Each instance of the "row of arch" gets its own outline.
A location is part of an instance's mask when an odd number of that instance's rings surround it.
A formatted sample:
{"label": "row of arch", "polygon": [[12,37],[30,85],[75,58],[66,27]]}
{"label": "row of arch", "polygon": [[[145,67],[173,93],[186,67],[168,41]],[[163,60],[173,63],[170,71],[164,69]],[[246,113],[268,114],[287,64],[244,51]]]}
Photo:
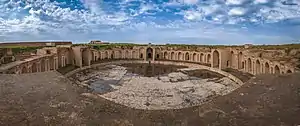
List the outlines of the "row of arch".
{"label": "row of arch", "polygon": [[[275,64],[267,60],[260,58],[262,57],[255,58],[247,57],[243,55],[243,52],[238,52],[237,54],[232,51],[230,51],[229,57],[224,56],[222,60],[226,60],[226,64],[225,68],[231,68],[241,70],[255,75],[258,74],[278,74],[291,73],[294,72],[290,69],[287,69],[281,68],[281,65],[275,63]],[[217,49],[212,52],[213,58],[212,66],[216,68],[224,68],[221,63],[221,58],[220,53]]]}
{"label": "row of arch", "polygon": [[[26,62],[19,65],[18,67],[14,68],[16,70],[14,70],[15,72],[13,73],[25,74],[23,73],[28,73],[43,72],[47,71],[54,70],[58,69],[59,65],[58,67],[58,60],[57,56],[56,58],[50,57],[52,58],[43,58],[39,59]],[[66,61],[61,61],[64,62]]]}
{"label": "row of arch", "polygon": [[189,52],[184,52],[178,51],[180,52],[168,51],[164,51],[163,54],[163,59],[169,60],[173,60],[188,61],[197,62],[206,63],[210,63],[211,61],[211,56],[212,55],[203,53]]}

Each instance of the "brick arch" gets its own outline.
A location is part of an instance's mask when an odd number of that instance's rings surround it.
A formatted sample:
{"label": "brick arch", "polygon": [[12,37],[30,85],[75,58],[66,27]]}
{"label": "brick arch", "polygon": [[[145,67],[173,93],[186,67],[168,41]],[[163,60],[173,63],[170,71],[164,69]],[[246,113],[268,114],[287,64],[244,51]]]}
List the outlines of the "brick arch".
{"label": "brick arch", "polygon": [[212,66],[215,68],[219,68],[220,62],[220,55],[219,51],[215,50],[214,50],[212,54],[213,58],[212,57],[213,61]]}
{"label": "brick arch", "polygon": [[28,69],[26,65],[23,65],[21,69],[21,73],[28,73]]}
{"label": "brick arch", "polygon": [[112,50],[110,56],[111,59],[114,59],[115,57],[115,51]]}
{"label": "brick arch", "polygon": [[41,72],[44,72],[45,70],[45,59],[41,59]]}
{"label": "brick arch", "polygon": [[234,52],[232,50],[230,53],[230,59],[229,63],[231,68],[234,68],[234,63],[236,59],[235,60]]}
{"label": "brick arch", "polygon": [[204,54],[202,52],[200,55],[200,62],[204,62]]}
{"label": "brick arch", "polygon": [[249,70],[247,70],[250,74],[252,71],[252,62],[251,58],[248,58],[247,61],[247,69]]}
{"label": "brick arch", "polygon": [[153,56],[154,57],[153,53],[153,51],[154,53],[153,48],[149,47],[146,49],[146,59],[148,60],[152,60]]}
{"label": "brick arch", "polygon": [[31,66],[32,70],[32,73],[38,72],[37,68],[38,69],[37,67],[37,63],[35,62],[33,62]]}
{"label": "brick arch", "polygon": [[123,58],[122,57],[122,53],[121,50],[118,50],[117,52],[117,56],[115,56],[119,59]]}
{"label": "brick arch", "polygon": [[207,63],[210,63],[211,61],[211,54],[207,54]]}
{"label": "brick arch", "polygon": [[130,54],[128,50],[126,50],[125,53],[125,57],[126,59],[130,58]]}
{"label": "brick arch", "polygon": [[197,60],[197,54],[195,53],[193,53],[192,60],[195,61]]}
{"label": "brick arch", "polygon": [[175,60],[175,53],[173,52],[171,52],[171,59],[174,60]]}
{"label": "brick arch", "polygon": [[185,60],[190,60],[189,53],[190,52],[186,52],[185,55]]}
{"label": "brick arch", "polygon": [[270,72],[270,66],[268,62],[265,62],[264,69],[265,70],[264,73],[269,74]]}
{"label": "brick arch", "polygon": [[166,52],[163,53],[164,59],[168,59],[168,52],[164,51]]}
{"label": "brick arch", "polygon": [[137,58],[137,52],[133,50],[132,53],[132,58],[135,59]]}
{"label": "brick arch", "polygon": [[183,58],[183,56],[182,52],[178,52],[178,56],[177,54],[178,58],[176,59],[180,60],[183,60],[182,56]]}
{"label": "brick arch", "polygon": [[104,54],[104,59],[108,59],[109,55],[108,51],[105,51]]}
{"label": "brick arch", "polygon": [[280,74],[280,69],[278,65],[275,65],[274,68],[274,73],[276,74]]}
{"label": "brick arch", "polygon": [[287,70],[286,73],[293,73],[292,70]]}
{"label": "brick arch", "polygon": [[256,68],[256,74],[261,74],[261,63],[257,58],[255,66]]}
{"label": "brick arch", "polygon": [[238,57],[238,69],[243,69],[243,62],[242,64],[243,57],[243,53],[241,52],[239,52]]}

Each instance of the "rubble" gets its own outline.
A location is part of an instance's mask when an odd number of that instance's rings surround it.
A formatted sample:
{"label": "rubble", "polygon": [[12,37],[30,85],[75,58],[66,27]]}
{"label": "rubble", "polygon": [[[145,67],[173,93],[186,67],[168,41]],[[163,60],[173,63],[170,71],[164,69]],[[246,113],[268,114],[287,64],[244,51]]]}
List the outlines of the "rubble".
{"label": "rubble", "polygon": [[[99,93],[99,96],[109,100],[132,108],[153,110],[168,109],[178,109],[202,104],[207,101],[211,99],[220,95],[224,95],[229,93],[240,86],[234,82],[227,77],[217,78],[209,78],[203,79],[198,77],[190,76],[182,72],[178,72],[178,71],[156,76],[152,77],[147,77],[140,75],[129,73],[127,73],[126,67],[118,66],[111,66],[110,65],[111,69],[96,70],[92,71],[89,70],[90,73],[78,73],[81,77],[87,79],[81,81],[89,85],[94,91]],[[188,72],[186,69],[184,72]]]}

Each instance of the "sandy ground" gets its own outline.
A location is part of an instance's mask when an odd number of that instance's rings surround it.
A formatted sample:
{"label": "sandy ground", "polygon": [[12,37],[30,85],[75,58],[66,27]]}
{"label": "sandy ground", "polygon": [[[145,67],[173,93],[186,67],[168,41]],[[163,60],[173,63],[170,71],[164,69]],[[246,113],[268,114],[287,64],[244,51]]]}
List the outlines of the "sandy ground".
{"label": "sandy ground", "polygon": [[[103,66],[106,68],[108,67],[112,69],[103,69],[89,70],[89,73],[77,73],[77,77],[86,85],[90,85],[92,89],[102,93],[100,96],[111,101],[133,108],[142,109],[152,110],[167,109],[177,109],[199,105],[216,97],[222,95],[226,95],[240,86],[234,82],[227,77],[217,78],[210,78],[204,79],[196,77],[190,76],[181,72],[173,72],[163,75],[159,75],[152,77],[145,77],[140,75],[129,73],[127,72],[126,68],[121,66],[110,65],[108,66]],[[186,72],[190,71],[195,69],[182,69]]]}
{"label": "sandy ground", "polygon": [[300,124],[300,83],[299,73],[286,75],[262,75],[252,79],[236,90],[227,95],[216,98],[209,102],[202,105],[182,109],[172,110],[140,110],[134,109],[97,97],[86,90],[75,85],[56,72],[49,72],[45,73],[41,73],[18,75],[0,75],[0,126],[34,126],[53,125],[57,126],[61,125],[66,126],[92,126],[96,125],[101,126],[296,126]]}

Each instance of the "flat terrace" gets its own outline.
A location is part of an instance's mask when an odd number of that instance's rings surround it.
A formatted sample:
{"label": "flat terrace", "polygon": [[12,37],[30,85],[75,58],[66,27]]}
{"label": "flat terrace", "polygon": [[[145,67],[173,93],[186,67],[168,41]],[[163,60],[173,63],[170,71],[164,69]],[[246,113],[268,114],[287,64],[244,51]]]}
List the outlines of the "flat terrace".
{"label": "flat terrace", "polygon": [[194,107],[177,110],[166,110],[152,111],[132,109],[100,98],[84,89],[76,86],[58,72],[49,72],[15,75],[10,75],[0,74],[0,105],[0,125],[16,125],[20,126],[25,125],[79,125],[83,124],[88,125],[110,125],[114,126],[125,125],[147,126],[160,125],[174,125],[189,126],[210,125],[221,126],[225,125],[236,126],[294,126],[300,124],[300,99],[299,95],[300,83],[299,73],[280,75],[263,75],[257,76],[246,83],[240,88],[228,95],[219,97],[203,105]]}

